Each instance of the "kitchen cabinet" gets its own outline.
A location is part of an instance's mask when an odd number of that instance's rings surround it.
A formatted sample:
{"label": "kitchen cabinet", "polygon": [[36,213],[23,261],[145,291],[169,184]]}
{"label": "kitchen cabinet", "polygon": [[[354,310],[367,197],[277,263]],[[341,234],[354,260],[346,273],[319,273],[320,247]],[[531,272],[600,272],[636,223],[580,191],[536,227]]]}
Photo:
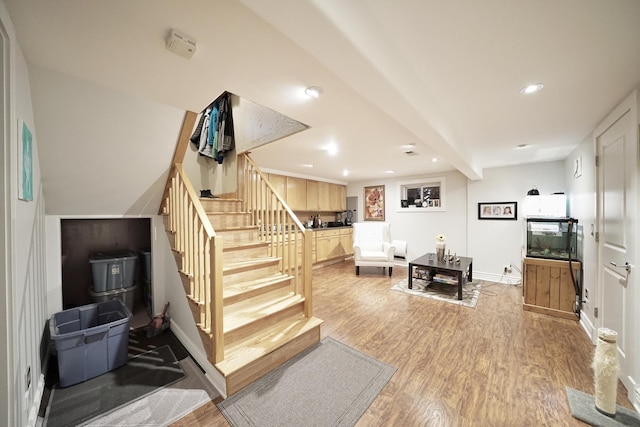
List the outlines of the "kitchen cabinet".
{"label": "kitchen cabinet", "polygon": [[269,174],[268,177],[270,183],[277,193],[286,201],[286,195],[287,186],[286,177],[281,175],[273,174]]}
{"label": "kitchen cabinet", "polygon": [[582,268],[580,261],[572,261],[573,279],[572,279],[568,261],[525,257],[523,263],[523,306],[524,310],[537,312],[565,318],[577,320],[578,318],[574,310],[576,300],[575,279],[580,285]]}
{"label": "kitchen cabinet", "polygon": [[346,210],[346,187],[342,185],[336,184],[329,184],[330,198],[329,209],[330,211],[339,212]]}
{"label": "kitchen cabinet", "polygon": [[352,228],[336,228],[334,229],[322,229],[314,232],[314,263],[320,262],[343,257],[349,256],[353,254],[353,249]]}
{"label": "kitchen cabinet", "polygon": [[300,211],[307,210],[307,180],[301,178],[291,177],[286,177],[286,200],[291,209],[295,211]]}
{"label": "kitchen cabinet", "polygon": [[346,186],[337,184],[275,174],[268,174],[268,178],[272,186],[275,190],[287,203],[293,211],[324,212],[343,212],[346,208]]}
{"label": "kitchen cabinet", "polygon": [[319,211],[320,209],[318,201],[318,181],[308,180],[306,182],[306,191],[307,189],[306,198],[307,196],[306,209],[308,211]]}
{"label": "kitchen cabinet", "polygon": [[351,228],[339,228],[340,236],[340,243],[342,255],[348,256],[353,255],[353,236]]}
{"label": "kitchen cabinet", "polygon": [[340,256],[340,233],[339,229],[330,230],[328,229],[315,232],[316,248],[316,262],[319,262],[327,260]]}
{"label": "kitchen cabinet", "polygon": [[331,184],[326,182],[318,181],[318,210],[323,211],[331,211]]}

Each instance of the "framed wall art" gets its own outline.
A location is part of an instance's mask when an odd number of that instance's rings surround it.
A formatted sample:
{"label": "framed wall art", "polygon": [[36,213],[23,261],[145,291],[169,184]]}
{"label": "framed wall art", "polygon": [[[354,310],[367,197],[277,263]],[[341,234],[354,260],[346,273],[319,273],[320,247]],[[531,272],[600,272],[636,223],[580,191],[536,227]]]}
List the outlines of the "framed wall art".
{"label": "framed wall art", "polygon": [[493,202],[489,203],[481,202],[478,205],[478,220],[517,220],[517,202]]}
{"label": "framed wall art", "polygon": [[18,123],[18,198],[22,200],[29,201],[33,201],[33,184],[32,179],[33,175],[32,162],[32,134],[27,125],[23,120],[19,120]]}
{"label": "framed wall art", "polygon": [[364,187],[364,221],[385,221],[385,185],[379,185],[377,186],[372,186]]}

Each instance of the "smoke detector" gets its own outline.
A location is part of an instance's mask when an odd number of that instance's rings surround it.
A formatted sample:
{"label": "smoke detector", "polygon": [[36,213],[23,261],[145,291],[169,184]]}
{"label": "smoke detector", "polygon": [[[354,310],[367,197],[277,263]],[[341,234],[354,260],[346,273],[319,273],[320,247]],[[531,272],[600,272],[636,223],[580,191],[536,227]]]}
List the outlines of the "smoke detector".
{"label": "smoke detector", "polygon": [[410,149],[406,150],[403,152],[409,156],[414,156],[419,154],[415,151]]}
{"label": "smoke detector", "polygon": [[196,51],[196,42],[193,40],[175,30],[170,30],[167,36],[166,41],[166,48],[170,51],[187,59],[190,59]]}

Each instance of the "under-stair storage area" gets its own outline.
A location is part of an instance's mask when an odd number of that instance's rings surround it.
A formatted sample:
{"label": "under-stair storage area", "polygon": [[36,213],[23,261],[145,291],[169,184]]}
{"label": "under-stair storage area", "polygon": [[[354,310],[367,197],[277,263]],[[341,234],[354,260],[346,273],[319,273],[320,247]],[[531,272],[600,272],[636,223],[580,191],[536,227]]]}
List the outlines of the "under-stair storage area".
{"label": "under-stair storage area", "polygon": [[121,300],[133,314],[131,327],[140,327],[147,324],[153,311],[152,302],[151,263],[151,220],[147,218],[90,218],[86,219],[61,219],[62,287],[62,301],[64,310],[95,303],[101,303],[112,300]]}

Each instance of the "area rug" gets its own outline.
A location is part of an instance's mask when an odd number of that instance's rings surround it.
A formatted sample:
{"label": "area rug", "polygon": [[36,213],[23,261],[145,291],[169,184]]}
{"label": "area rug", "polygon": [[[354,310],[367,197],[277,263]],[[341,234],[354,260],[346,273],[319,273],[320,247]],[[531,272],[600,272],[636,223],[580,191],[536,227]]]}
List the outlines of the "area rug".
{"label": "area rug", "polygon": [[379,361],[331,338],[327,337],[317,344],[220,403],[218,407],[231,426],[353,426],[372,403],[396,371],[396,368]]}
{"label": "area rug", "polygon": [[601,427],[636,426],[640,426],[640,415],[632,410],[616,405],[616,415],[610,417],[601,413],[595,408],[595,397],[586,393],[567,387],[566,390],[572,416],[592,426]]}
{"label": "area rug", "polygon": [[481,286],[481,282],[468,282],[463,285],[463,299],[458,301],[458,289],[457,285],[453,285],[441,283],[431,283],[427,286],[425,281],[413,279],[412,284],[412,289],[408,289],[408,279],[406,278],[391,286],[391,290],[407,294],[446,302],[472,308],[476,306],[480,292]]}
{"label": "area rug", "polygon": [[118,409],[104,416],[99,417],[83,425],[86,426],[126,426],[149,427],[166,426],[180,419],[218,396],[218,394],[192,359],[188,357],[179,362],[185,374],[184,378],[171,385],[150,394],[145,397]]}
{"label": "area rug", "polygon": [[43,426],[49,427],[82,425],[96,417],[110,412],[124,405],[142,398],[150,393],[175,382],[185,377],[183,370],[176,360],[171,348],[167,346],[163,346],[130,359],[124,366],[84,382],[68,387],[59,389],[55,387],[52,391]]}

